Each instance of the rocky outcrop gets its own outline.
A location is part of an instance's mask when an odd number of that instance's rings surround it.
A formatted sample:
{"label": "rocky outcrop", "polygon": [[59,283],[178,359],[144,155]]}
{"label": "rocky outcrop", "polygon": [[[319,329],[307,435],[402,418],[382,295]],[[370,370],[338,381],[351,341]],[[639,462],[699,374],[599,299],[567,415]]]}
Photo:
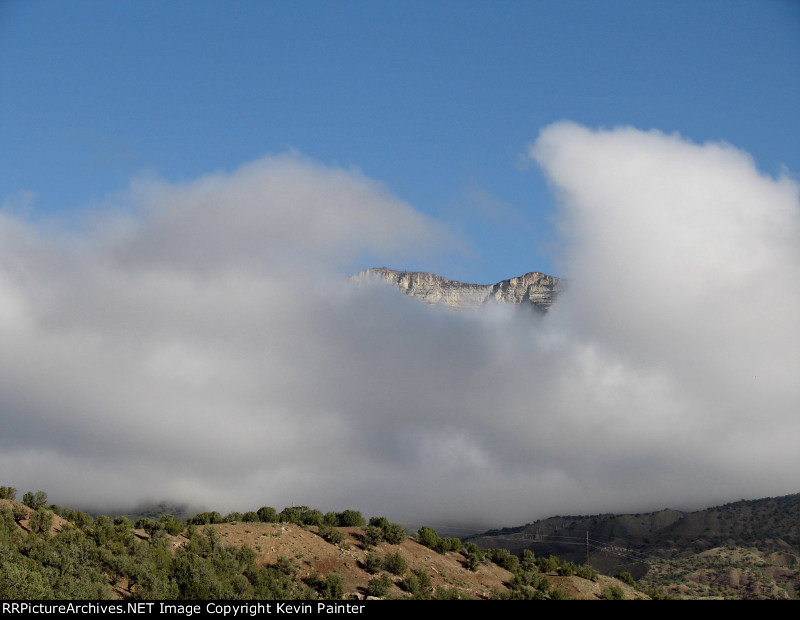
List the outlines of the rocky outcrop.
{"label": "rocky outcrop", "polygon": [[461,310],[493,303],[506,303],[531,307],[540,311],[547,311],[557,298],[564,286],[563,279],[537,272],[532,272],[493,284],[473,284],[450,280],[434,274],[422,272],[397,271],[385,268],[372,268],[360,272],[353,277],[357,280],[379,279],[393,283],[400,291],[431,305],[442,305],[453,310]]}

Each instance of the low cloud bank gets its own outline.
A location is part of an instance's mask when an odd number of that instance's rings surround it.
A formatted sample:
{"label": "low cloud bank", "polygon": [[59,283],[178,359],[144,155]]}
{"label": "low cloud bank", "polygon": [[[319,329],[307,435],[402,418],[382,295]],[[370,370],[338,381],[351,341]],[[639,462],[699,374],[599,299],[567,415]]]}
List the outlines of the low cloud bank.
{"label": "low cloud bank", "polygon": [[445,225],[430,219],[357,172],[326,167],[295,156],[267,158],[234,171],[178,185],[152,181],[132,185],[129,208],[97,217],[81,231],[66,233],[0,211],[0,466],[4,484],[49,491],[53,501],[108,506],[166,497],[223,511],[302,504],[337,510],[350,507],[403,520],[513,524],[555,514],[702,506],[716,501],[797,492],[800,388],[795,377],[800,366],[800,211],[797,183],[760,174],[747,154],[725,144],[695,145],[679,137],[625,128],[601,132],[563,122],[546,128],[529,150],[559,195],[563,274],[570,278],[569,290],[545,318],[532,318],[504,307],[460,315],[429,308],[380,284],[358,286],[346,280],[353,270],[458,247]]}

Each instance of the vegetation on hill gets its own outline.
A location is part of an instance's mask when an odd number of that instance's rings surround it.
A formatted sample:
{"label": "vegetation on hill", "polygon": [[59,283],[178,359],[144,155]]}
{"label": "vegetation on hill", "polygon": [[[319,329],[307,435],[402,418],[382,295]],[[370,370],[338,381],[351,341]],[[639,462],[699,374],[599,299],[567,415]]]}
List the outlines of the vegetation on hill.
{"label": "vegetation on hill", "polygon": [[753,548],[729,546],[711,549],[698,554],[687,554],[683,556],[653,561],[648,572],[639,582],[644,587],[656,587],[676,598],[745,599],[783,599],[788,600],[800,598],[800,564],[797,557],[787,553],[766,553]]}
{"label": "vegetation on hill", "polygon": [[642,551],[673,548],[683,551],[689,549],[696,553],[720,546],[731,545],[742,547],[755,546],[766,552],[790,552],[800,555],[800,493],[781,497],[740,501],[693,512],[684,512],[668,509],[650,513],[630,514],[605,514],[585,516],[556,516],[518,527],[493,530],[471,538],[509,548],[530,545],[534,540],[537,549],[559,548],[558,538],[563,540],[570,537],[580,540],[588,533],[590,539],[598,543],[623,544],[626,548]]}
{"label": "vegetation on hill", "polygon": [[628,572],[648,587],[657,587],[678,597],[743,598],[797,598],[800,583],[800,493],[782,497],[740,501],[693,512],[670,510],[639,514],[575,516],[554,517],[523,526],[492,531],[467,539],[481,547],[503,547],[517,554],[530,547],[540,554],[553,553],[572,561],[585,561],[585,542],[588,537],[592,565],[609,574]]}
{"label": "vegetation on hill", "polygon": [[414,541],[402,527],[379,516],[366,521],[357,510],[325,514],[307,507],[291,507],[278,512],[267,506],[255,511],[222,516],[215,512],[201,513],[185,521],[170,515],[133,521],[123,516],[113,519],[46,504],[46,493],[25,493],[26,503],[16,502],[16,489],[0,486],[0,599],[145,599],[149,600],[248,599],[330,599],[362,597],[429,599],[492,598],[505,599],[534,599],[601,598],[602,588],[622,587],[626,598],[647,598],[626,584],[550,557],[537,558],[529,551],[519,558],[502,549],[480,551],[475,544],[462,545],[459,539],[440,538],[434,529],[421,528]]}
{"label": "vegetation on hill", "polygon": [[[800,554],[797,550],[800,495],[739,502],[692,513],[664,511],[642,515],[598,515],[587,517],[559,517],[465,541],[440,536],[433,528],[421,527],[413,537],[400,525],[380,516],[367,520],[356,510],[325,513],[302,505],[277,510],[268,506],[242,513],[201,512],[185,520],[165,513],[157,518],[95,517],[79,510],[47,504],[46,492],[26,492],[18,502],[16,488],[1,486],[0,491],[0,599],[176,599],[296,599],[381,598],[440,599],[482,598],[530,600],[665,598],[798,598],[800,587]],[[549,539],[561,544],[585,540],[588,530],[593,569],[580,561],[585,548],[573,545],[562,558],[544,550]],[[597,573],[601,551],[621,559],[616,579]]]}

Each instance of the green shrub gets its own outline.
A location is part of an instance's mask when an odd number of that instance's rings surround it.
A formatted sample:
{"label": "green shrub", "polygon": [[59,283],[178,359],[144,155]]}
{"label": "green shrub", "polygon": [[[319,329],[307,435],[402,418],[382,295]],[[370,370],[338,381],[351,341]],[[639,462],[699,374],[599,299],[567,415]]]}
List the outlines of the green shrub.
{"label": "green shrub", "polygon": [[344,594],[345,581],[341,574],[333,572],[323,579],[318,573],[314,572],[307,577],[303,579],[305,583],[318,592],[321,597],[325,599],[341,599]]}
{"label": "green shrub", "polygon": [[640,591],[654,600],[670,600],[673,598],[666,593],[660,590],[653,588],[645,588]]}
{"label": "green shrub", "polygon": [[116,516],[113,521],[114,526],[120,531],[128,531],[134,528],[133,522],[125,516]]}
{"label": "green shrub", "polygon": [[279,556],[277,561],[275,567],[278,571],[284,575],[290,576],[294,576],[296,571],[296,567],[292,559],[285,556]]}
{"label": "green shrub", "polygon": [[386,528],[390,523],[386,517],[371,517],[369,521],[369,526],[375,527],[382,530]]}
{"label": "green shrub", "polygon": [[604,587],[599,595],[601,600],[624,600],[624,594],[622,590],[617,586]]}
{"label": "green shrub", "polygon": [[365,520],[359,511],[349,509],[337,514],[339,527],[361,527],[366,524]]}
{"label": "green shrub", "polygon": [[278,522],[278,515],[276,511],[273,507],[265,506],[259,508],[256,514],[258,515],[259,521],[267,523],[273,523]]}
{"label": "green shrub", "polygon": [[544,574],[534,570],[528,571],[520,570],[515,573],[511,583],[511,587],[525,586],[529,586],[535,589],[545,591],[549,590],[549,582]]}
{"label": "green shrub", "polygon": [[547,597],[544,592],[526,587],[511,589],[508,593],[506,600],[547,600]]}
{"label": "green shrub", "polygon": [[383,562],[381,558],[374,553],[368,553],[365,562],[365,570],[371,574],[375,574],[382,570],[383,566]]}
{"label": "green shrub", "polygon": [[28,511],[22,506],[18,504],[14,504],[12,508],[12,512],[13,518],[18,524],[20,522],[24,519],[28,519]]}
{"label": "green shrub", "polygon": [[5,600],[26,600],[49,599],[54,598],[53,590],[40,567],[31,562],[22,561],[22,556],[15,556],[13,562],[4,560],[0,567],[0,599]]}
{"label": "green shrub", "polygon": [[365,545],[373,547],[384,541],[383,531],[377,527],[370,525],[364,529],[364,533],[362,538]]}
{"label": "green shrub", "polygon": [[433,528],[423,527],[418,530],[416,538],[418,542],[442,554],[451,551],[460,551],[462,548],[462,544],[459,538],[441,538]]}
{"label": "green shrub", "polygon": [[400,544],[408,538],[408,532],[402,525],[395,523],[389,523],[384,527],[382,528],[383,532],[383,536],[387,543],[392,544]]}
{"label": "green shrub", "polygon": [[29,491],[24,494],[23,499],[23,503],[27,506],[35,510],[43,508],[47,505],[47,493],[40,491],[33,493]]}
{"label": "green shrub", "polygon": [[546,573],[553,572],[557,570],[559,566],[559,561],[556,556],[550,555],[551,556],[537,558],[536,563],[538,567],[541,572]]}
{"label": "green shrub", "polygon": [[61,516],[75,525],[80,528],[90,525],[94,520],[92,516],[84,512],[78,511],[68,507],[66,507],[61,511]]}
{"label": "green shrub", "polygon": [[407,570],[408,566],[406,560],[398,553],[388,553],[383,560],[383,568],[388,572],[400,576]]}
{"label": "green shrub", "polygon": [[17,530],[12,510],[7,506],[0,506],[0,548],[2,548],[4,539],[11,535],[11,533]]}
{"label": "green shrub", "polygon": [[182,520],[172,515],[163,515],[159,521],[165,531],[174,536],[179,535],[184,529],[184,524]]}
{"label": "green shrub", "polygon": [[188,519],[186,524],[200,525],[217,524],[222,523],[225,521],[220,513],[215,511],[207,512],[200,513]]}
{"label": "green shrub", "polygon": [[635,586],[635,581],[632,575],[628,572],[623,572],[615,576],[617,579],[630,586],[633,587]]}
{"label": "green shrub", "polygon": [[432,590],[432,583],[428,574],[424,569],[414,569],[413,574],[417,577],[421,591],[428,592]]}
{"label": "green shrub", "polygon": [[304,506],[298,506],[294,507],[286,507],[278,516],[279,522],[286,522],[298,525],[308,525],[319,526],[323,524],[324,516],[321,511]]}
{"label": "green shrub", "polygon": [[53,523],[53,513],[48,510],[42,508],[31,512],[29,519],[29,527],[32,532],[39,534],[48,533]]}
{"label": "green shrub", "polygon": [[438,588],[433,598],[436,600],[471,600],[472,596],[455,588]]}
{"label": "green shrub", "polygon": [[393,582],[391,578],[384,574],[377,578],[374,578],[369,581],[366,588],[366,592],[368,596],[378,597],[380,598],[385,597],[389,590],[393,584]]}
{"label": "green shrub", "polygon": [[586,565],[578,565],[575,569],[575,575],[582,578],[593,581],[598,581],[598,575],[597,571]]}
{"label": "green shrub", "polygon": [[320,536],[327,541],[335,545],[339,545],[343,543],[345,539],[345,535],[339,530],[332,527],[325,525],[321,525],[319,529]]}
{"label": "green shrub", "polygon": [[440,553],[451,552],[459,552],[462,548],[462,544],[461,540],[457,538],[452,537],[450,538],[441,539],[440,546]]}
{"label": "green shrub", "polygon": [[336,572],[332,572],[325,578],[324,585],[320,593],[326,599],[340,599],[344,596],[345,581],[341,574]]}
{"label": "green shrub", "polygon": [[520,555],[519,560],[521,569],[527,571],[538,571],[538,567],[534,553],[531,549],[524,549]]}
{"label": "green shrub", "polygon": [[567,562],[558,567],[558,574],[562,576],[570,577],[575,573],[576,565],[571,562]]}
{"label": "green shrub", "polygon": [[486,558],[505,569],[511,572],[515,572],[518,568],[520,560],[506,549],[494,548],[485,551]]}
{"label": "green shrub", "polygon": [[419,580],[414,573],[410,573],[401,581],[400,585],[402,589],[411,594],[417,596],[421,593]]}
{"label": "green shrub", "polygon": [[0,486],[0,499],[14,500],[16,499],[17,489],[9,486]]}
{"label": "green shrub", "polygon": [[419,543],[436,551],[440,545],[441,540],[435,529],[423,526],[417,532],[416,538]]}
{"label": "green shrub", "polygon": [[483,561],[484,555],[476,544],[471,542],[469,542],[464,545],[462,552],[466,558],[465,565],[470,571],[476,571],[481,562]]}
{"label": "green shrub", "polygon": [[551,590],[549,595],[551,600],[572,600],[572,597],[570,596],[562,590],[558,588]]}

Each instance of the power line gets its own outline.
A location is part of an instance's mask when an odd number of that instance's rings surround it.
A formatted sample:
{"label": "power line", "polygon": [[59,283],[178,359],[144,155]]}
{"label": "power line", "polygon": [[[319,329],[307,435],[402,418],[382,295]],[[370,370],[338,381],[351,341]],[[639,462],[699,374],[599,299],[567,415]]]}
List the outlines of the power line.
{"label": "power line", "polygon": [[600,552],[625,558],[635,562],[651,563],[652,562],[662,562],[664,558],[627,548],[614,545],[588,538],[542,534],[533,535],[501,536],[492,536],[491,539],[514,542],[537,543],[555,543],[566,546],[586,546]]}

